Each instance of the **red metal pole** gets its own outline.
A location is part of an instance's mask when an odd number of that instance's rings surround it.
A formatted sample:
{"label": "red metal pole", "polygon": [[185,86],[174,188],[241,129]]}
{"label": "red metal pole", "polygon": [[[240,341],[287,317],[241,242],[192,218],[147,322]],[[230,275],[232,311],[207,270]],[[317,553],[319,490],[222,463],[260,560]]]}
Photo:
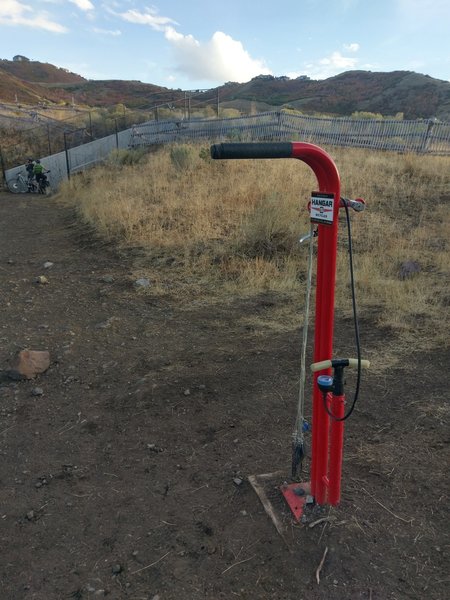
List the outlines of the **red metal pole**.
{"label": "red metal pole", "polygon": [[[301,159],[311,167],[316,175],[321,192],[333,193],[335,198],[333,225],[318,225],[318,247],[314,350],[314,362],[330,359],[332,355],[334,323],[334,305],[336,270],[338,219],[340,195],[340,178],[336,165],[328,154],[320,148],[311,144],[293,142],[292,157]],[[322,395],[316,383],[316,374],[313,385],[312,449],[311,482],[311,492],[318,504],[325,504],[327,500],[329,467],[328,463],[330,419],[324,408]],[[330,471],[333,469],[330,461]]]}
{"label": "red metal pole", "polygon": [[[332,224],[318,225],[318,248],[314,351],[314,362],[331,359],[332,355],[334,318],[334,293],[336,273],[338,218],[340,198],[340,177],[335,163],[325,151],[316,145],[300,142],[220,144],[211,146],[211,156],[215,159],[232,159],[295,158],[303,161],[313,170],[317,178],[319,187],[318,191],[334,195],[333,218]],[[327,501],[328,487],[328,469],[330,419],[324,408],[321,393],[317,385],[315,375],[313,387],[312,447],[311,492],[318,504],[323,504]]]}
{"label": "red metal pole", "polygon": [[[328,503],[334,506],[338,504],[340,500],[341,483],[343,450],[344,438],[344,421],[339,421],[332,419],[330,434],[329,463],[328,490]],[[345,411],[345,395],[332,396],[330,411],[337,419],[344,417]]]}

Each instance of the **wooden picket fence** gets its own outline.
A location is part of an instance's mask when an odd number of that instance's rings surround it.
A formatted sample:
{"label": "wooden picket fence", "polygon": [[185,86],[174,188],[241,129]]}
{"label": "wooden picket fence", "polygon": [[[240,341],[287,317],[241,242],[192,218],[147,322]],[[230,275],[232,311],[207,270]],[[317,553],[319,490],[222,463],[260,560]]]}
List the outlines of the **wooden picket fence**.
{"label": "wooden picket fence", "polygon": [[446,155],[450,154],[450,123],[436,120],[400,120],[390,119],[382,120],[343,118],[329,118],[305,116],[282,111],[278,113],[274,111],[236,118],[151,121],[132,127],[130,142],[130,147],[204,139],[212,141],[295,141],[309,142],[320,145],[343,146],[393,151]]}

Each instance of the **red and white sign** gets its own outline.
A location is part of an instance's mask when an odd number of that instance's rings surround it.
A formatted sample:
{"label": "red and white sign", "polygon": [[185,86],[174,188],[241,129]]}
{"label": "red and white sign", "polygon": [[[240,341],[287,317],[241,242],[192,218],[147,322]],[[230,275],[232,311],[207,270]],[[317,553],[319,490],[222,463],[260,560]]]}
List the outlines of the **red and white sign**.
{"label": "red and white sign", "polygon": [[311,198],[310,211],[311,222],[328,225],[333,225],[334,207],[335,197],[333,193],[317,192],[312,192]]}

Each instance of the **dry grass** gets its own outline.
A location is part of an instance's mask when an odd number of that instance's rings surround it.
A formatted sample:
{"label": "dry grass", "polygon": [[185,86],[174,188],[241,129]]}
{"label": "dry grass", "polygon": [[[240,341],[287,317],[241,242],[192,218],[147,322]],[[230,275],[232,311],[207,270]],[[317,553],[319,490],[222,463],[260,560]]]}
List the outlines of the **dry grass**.
{"label": "dry grass", "polygon": [[[298,237],[309,230],[307,204],[310,194],[317,186],[314,174],[307,166],[295,160],[211,161],[206,147],[175,145],[147,155],[138,164],[117,166],[117,161],[73,179],[63,189],[62,195],[76,205],[83,219],[89,223],[105,238],[114,240],[123,247],[140,246],[146,249],[147,257],[138,267],[156,281],[159,293],[201,293],[204,298],[251,294],[269,290],[286,294],[294,298],[297,312],[303,296],[307,248],[299,246]],[[416,156],[348,149],[330,149],[341,175],[342,194],[349,197],[365,197],[368,208],[363,214],[352,214],[352,224],[359,311],[377,315],[380,324],[394,328],[407,340],[431,338],[421,334],[436,328],[435,342],[446,342],[444,327],[437,327],[448,305],[449,241],[450,159],[446,157]],[[342,215],[336,298],[338,310],[349,314],[348,258],[344,215]],[[400,264],[405,261],[418,261],[421,271],[409,279],[399,279]]]}

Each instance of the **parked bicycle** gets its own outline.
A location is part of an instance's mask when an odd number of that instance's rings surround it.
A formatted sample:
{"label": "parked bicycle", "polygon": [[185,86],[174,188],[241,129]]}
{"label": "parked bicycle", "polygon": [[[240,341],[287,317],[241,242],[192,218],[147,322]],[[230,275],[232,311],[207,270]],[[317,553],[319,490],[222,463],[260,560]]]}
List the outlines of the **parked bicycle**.
{"label": "parked bicycle", "polygon": [[49,190],[50,183],[48,179],[47,174],[50,173],[50,170],[46,170],[41,173],[41,175],[37,183],[37,192],[41,194],[47,194]]}
{"label": "parked bicycle", "polygon": [[51,170],[47,170],[42,173],[38,183],[35,178],[31,179],[22,171],[18,173],[17,178],[13,182],[8,184],[8,186],[13,193],[33,193],[48,194],[50,184],[47,175]]}
{"label": "parked bicycle", "polygon": [[13,193],[25,193],[33,191],[37,191],[37,184],[33,180],[29,180],[27,175],[23,172],[19,172],[17,176],[16,180],[9,184],[9,187]]}

